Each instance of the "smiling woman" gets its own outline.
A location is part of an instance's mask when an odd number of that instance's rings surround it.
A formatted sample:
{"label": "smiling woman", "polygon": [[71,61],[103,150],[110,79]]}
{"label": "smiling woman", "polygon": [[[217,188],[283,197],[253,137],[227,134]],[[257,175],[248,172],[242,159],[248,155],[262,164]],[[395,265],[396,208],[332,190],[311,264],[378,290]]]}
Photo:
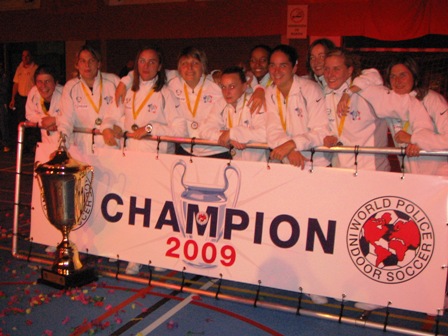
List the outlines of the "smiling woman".
{"label": "smiling woman", "polygon": [[60,101],[62,93],[62,86],[57,83],[57,79],[58,77],[54,68],[47,65],[41,65],[36,70],[34,75],[36,86],[32,88],[28,96],[26,106],[26,116],[27,120],[37,123],[41,128],[42,142],[49,143],[58,144],[59,138],[59,134],[57,131],[57,121],[61,114],[60,105]]}
{"label": "smiling woman", "polygon": [[423,103],[422,105],[431,119],[432,125],[431,131],[426,136],[419,140],[412,136],[412,131],[409,127],[409,123],[404,125],[398,120],[391,120],[391,131],[394,136],[394,140],[397,144],[407,144],[406,153],[410,158],[405,161],[406,170],[413,173],[420,173],[443,175],[448,175],[448,165],[446,160],[437,158],[431,159],[418,158],[420,154],[420,149],[429,150],[446,150],[448,146],[448,133],[447,118],[448,104],[444,96],[428,88],[428,84],[424,82],[418,63],[411,57],[407,55],[403,55],[395,58],[390,63],[386,70],[386,85],[400,95],[407,95],[414,96]]}
{"label": "smiling woman", "polygon": [[79,48],[76,57],[75,65],[80,75],[68,81],[64,87],[61,102],[61,107],[62,111],[58,129],[68,138],[69,142],[75,144],[84,152],[93,152],[96,147],[103,147],[105,143],[103,137],[76,133],[73,132],[75,127],[104,130],[104,126],[103,121],[108,111],[115,107],[114,98],[115,90],[119,80],[118,76],[100,71],[101,61],[101,56],[99,52],[90,45],[84,45]]}
{"label": "smiling woman", "polygon": [[166,86],[166,74],[164,66],[164,58],[161,50],[156,47],[143,47],[137,54],[135,59],[133,83],[131,90],[128,91],[124,100],[124,104],[120,105],[118,109],[113,109],[106,115],[105,122],[105,132],[112,134],[114,128],[121,128],[121,120],[124,116],[124,124],[123,131],[133,133],[132,139],[127,140],[125,145],[128,150],[133,150],[149,152],[174,153],[174,144],[163,143],[159,149],[156,142],[148,141],[139,141],[143,138],[148,135],[162,136],[166,135],[175,136],[185,136],[185,127],[184,122],[181,117],[179,108],[173,93]]}
{"label": "smiling woman", "polygon": [[316,40],[309,46],[307,58],[307,67],[309,74],[310,79],[316,81],[323,89],[326,85],[325,80],[323,75],[324,73],[324,64],[326,55],[331,49],[335,48],[335,44],[329,39],[324,38]]}
{"label": "smiling woman", "polygon": [[[328,132],[329,124],[321,88],[314,82],[295,75],[298,57],[297,52],[294,48],[288,45],[279,45],[273,49],[270,59],[269,70],[274,86],[270,86],[266,91],[267,119],[267,140],[270,148],[273,148],[270,157],[275,160],[288,163],[304,169],[306,163],[311,157],[305,157],[302,151],[323,144],[323,140]],[[328,166],[328,161],[323,155],[319,155],[313,159],[315,165]]]}
{"label": "smiling woman", "polygon": [[293,77],[297,70],[297,63],[298,57],[297,52],[294,48],[284,45],[274,49],[270,57],[269,64],[269,71],[271,78],[273,82],[276,86],[278,90],[282,93],[284,99],[287,98],[293,82]]}

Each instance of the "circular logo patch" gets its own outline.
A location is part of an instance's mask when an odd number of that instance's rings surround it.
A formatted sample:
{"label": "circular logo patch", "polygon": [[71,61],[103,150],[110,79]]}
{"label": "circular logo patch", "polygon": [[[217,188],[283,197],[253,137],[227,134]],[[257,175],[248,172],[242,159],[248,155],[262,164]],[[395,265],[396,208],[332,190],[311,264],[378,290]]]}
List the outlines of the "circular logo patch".
{"label": "circular logo patch", "polygon": [[364,275],[377,282],[394,284],[405,282],[415,277],[424,270],[431,259],[434,249],[434,233],[432,224],[423,210],[414,203],[404,198],[391,196],[373,199],[360,207],[351,219],[347,232],[347,248],[353,263]]}

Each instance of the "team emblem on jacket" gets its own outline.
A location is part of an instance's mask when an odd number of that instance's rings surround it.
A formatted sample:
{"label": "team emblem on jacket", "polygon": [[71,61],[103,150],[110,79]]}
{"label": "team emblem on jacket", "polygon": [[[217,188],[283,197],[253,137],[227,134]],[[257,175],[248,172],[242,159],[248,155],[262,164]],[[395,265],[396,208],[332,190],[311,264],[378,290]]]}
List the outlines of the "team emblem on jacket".
{"label": "team emblem on jacket", "polygon": [[157,110],[157,105],[152,104],[148,104],[147,107],[147,111],[150,113],[155,113]]}
{"label": "team emblem on jacket", "polygon": [[366,276],[377,282],[393,284],[405,282],[417,276],[425,269],[431,259],[434,249],[434,233],[433,226],[426,214],[418,205],[404,198],[393,196],[372,199],[359,208],[350,221],[347,233],[347,248],[354,265]]}
{"label": "team emblem on jacket", "polygon": [[353,110],[349,112],[349,113],[352,118],[352,120],[361,120],[361,112],[360,112],[356,110]]}
{"label": "team emblem on jacket", "polygon": [[111,96],[106,96],[104,99],[107,105],[108,105],[113,102],[113,97]]}
{"label": "team emblem on jacket", "polygon": [[213,103],[213,99],[211,95],[204,95],[203,98],[203,102],[206,103]]}

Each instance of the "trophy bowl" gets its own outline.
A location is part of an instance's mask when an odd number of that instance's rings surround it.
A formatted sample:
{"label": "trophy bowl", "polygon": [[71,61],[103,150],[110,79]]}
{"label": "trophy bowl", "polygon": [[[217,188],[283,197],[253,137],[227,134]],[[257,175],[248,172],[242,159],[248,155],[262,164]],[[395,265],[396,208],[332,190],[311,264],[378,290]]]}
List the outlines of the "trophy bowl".
{"label": "trophy bowl", "polygon": [[48,162],[41,164],[36,163],[35,171],[45,208],[46,215],[51,225],[62,233],[62,241],[57,247],[55,259],[51,270],[43,269],[39,282],[58,288],[80,287],[98,279],[96,272],[92,267],[83,266],[80,261],[77,249],[69,239],[70,232],[79,225],[86,203],[86,199],[92,190],[93,167],[82,164],[70,157],[62,141],[53,158]]}

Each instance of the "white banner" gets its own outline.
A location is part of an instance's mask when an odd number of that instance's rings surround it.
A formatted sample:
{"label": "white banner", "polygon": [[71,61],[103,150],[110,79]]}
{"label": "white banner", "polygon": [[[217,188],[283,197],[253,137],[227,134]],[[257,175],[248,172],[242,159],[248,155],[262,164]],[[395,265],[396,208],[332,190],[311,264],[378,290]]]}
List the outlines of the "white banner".
{"label": "white banner", "polygon": [[[289,165],[254,162],[230,162],[224,160],[189,157],[127,151],[125,157],[119,150],[97,149],[94,155],[82,155],[73,147],[69,152],[76,160],[94,166],[93,195],[86,195],[88,200],[80,228],[70,233],[70,239],[76,243],[79,250],[106,257],[118,257],[125,260],[213,277],[254,284],[298,292],[311,293],[354,301],[371,303],[433,314],[443,308],[446,278],[447,248],[447,206],[448,178],[407,174],[403,180],[398,173],[360,171],[356,177],[353,170],[315,167],[312,173]],[[51,245],[61,240],[62,234],[50,225],[44,214],[39,187],[35,181],[33,189],[31,235],[34,242]],[[52,149],[40,143],[36,156],[37,162],[47,162]]]}

